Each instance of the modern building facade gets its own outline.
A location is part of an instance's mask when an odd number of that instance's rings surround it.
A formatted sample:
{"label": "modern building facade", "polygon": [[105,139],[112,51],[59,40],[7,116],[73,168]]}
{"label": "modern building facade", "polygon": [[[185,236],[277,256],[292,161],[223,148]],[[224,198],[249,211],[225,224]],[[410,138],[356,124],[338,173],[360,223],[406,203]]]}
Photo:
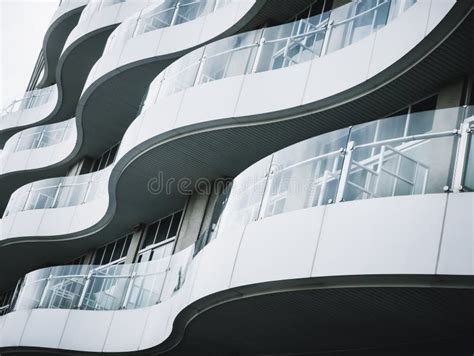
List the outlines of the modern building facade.
{"label": "modern building facade", "polygon": [[44,38],[44,43],[25,95],[4,109],[0,120],[0,354],[205,354],[405,355],[410,354],[473,355],[474,345],[474,0],[62,0]]}

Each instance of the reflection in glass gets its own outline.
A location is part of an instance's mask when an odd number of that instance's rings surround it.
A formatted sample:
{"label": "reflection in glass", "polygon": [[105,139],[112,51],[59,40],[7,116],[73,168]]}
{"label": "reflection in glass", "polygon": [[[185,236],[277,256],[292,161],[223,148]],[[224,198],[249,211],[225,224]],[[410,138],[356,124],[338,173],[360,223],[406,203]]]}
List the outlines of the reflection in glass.
{"label": "reflection in glass", "polygon": [[[414,4],[417,0],[357,0],[329,11],[289,23],[237,35],[212,43],[177,60],[155,79],[146,95],[144,109],[158,98],[170,95],[194,86],[226,78],[257,72],[269,71],[287,67],[309,61],[331,52],[348,46],[372,34]],[[396,7],[391,11],[392,6]]]}

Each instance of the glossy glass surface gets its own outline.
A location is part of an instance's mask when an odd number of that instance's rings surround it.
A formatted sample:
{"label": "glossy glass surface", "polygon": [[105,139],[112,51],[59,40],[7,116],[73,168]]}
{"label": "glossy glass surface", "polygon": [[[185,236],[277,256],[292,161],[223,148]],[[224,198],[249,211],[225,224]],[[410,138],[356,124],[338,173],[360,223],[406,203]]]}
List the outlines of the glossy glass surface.
{"label": "glossy glass surface", "polygon": [[79,205],[87,203],[106,195],[107,190],[108,178],[111,171],[111,166],[101,171],[84,175],[55,178],[39,181],[23,186],[13,193],[5,211],[4,217],[18,212],[30,210],[60,208]]}
{"label": "glossy glass surface", "polygon": [[469,120],[469,135],[467,155],[466,160],[466,164],[464,180],[464,190],[474,192],[474,110],[472,112],[471,120]]}
{"label": "glossy glass surface", "polygon": [[85,22],[91,18],[95,13],[105,8],[122,3],[123,3],[130,0],[89,0],[88,4],[87,5],[82,12],[78,24],[80,24]]}
{"label": "glossy glass surface", "polygon": [[4,149],[5,153],[10,153],[51,146],[65,141],[70,138],[75,129],[74,122],[75,119],[71,119],[66,121],[48,125],[38,126],[25,130],[11,137],[6,143]]}
{"label": "glossy glass surface", "polygon": [[218,10],[234,0],[165,0],[163,1],[154,1],[157,5],[148,6],[137,14],[127,19],[111,34],[105,47],[104,54],[112,51],[131,38],[142,35],[142,34],[164,28],[183,24]]}
{"label": "glossy glass surface", "polygon": [[191,87],[234,76],[245,75],[251,73],[270,71],[306,62],[348,46],[370,35],[384,26],[414,4],[417,0],[358,0],[321,14],[282,25],[249,32],[226,38],[208,45],[183,57],[171,65],[161,74],[152,83],[144,101],[143,111],[158,100],[157,99]]}
{"label": "glossy glass surface", "polygon": [[6,114],[18,111],[23,110],[29,109],[41,106],[47,103],[53,93],[57,93],[57,85],[52,86],[40,89],[36,89],[31,91],[26,92],[22,98],[14,101],[7,107],[2,109],[2,116]]}
{"label": "glossy glass surface", "polygon": [[[406,114],[355,126],[312,138],[279,151],[254,164],[234,179],[232,186],[224,189],[212,218],[212,225],[192,246],[173,255],[155,259],[143,255],[136,264],[126,265],[122,260],[103,266],[64,266],[48,268],[29,273],[16,293],[17,297],[4,311],[38,308],[63,308],[93,310],[114,310],[147,307],[166,300],[183,288],[193,269],[192,261],[207,244],[216,238],[241,231],[252,221],[291,211],[346,201],[383,197],[446,192],[451,189],[457,173],[464,177],[465,191],[469,191],[474,177],[474,141],[473,137],[474,117],[466,117],[466,108],[450,108],[439,110]],[[19,205],[31,208],[56,206],[51,202],[58,185],[51,189],[51,180],[34,183],[34,194],[20,194]],[[84,191],[81,187],[77,192],[69,191],[59,205],[83,199]],[[83,175],[77,185],[82,187],[93,179]],[[458,172],[455,167],[460,165],[462,169]],[[467,142],[465,151],[462,142]]]}

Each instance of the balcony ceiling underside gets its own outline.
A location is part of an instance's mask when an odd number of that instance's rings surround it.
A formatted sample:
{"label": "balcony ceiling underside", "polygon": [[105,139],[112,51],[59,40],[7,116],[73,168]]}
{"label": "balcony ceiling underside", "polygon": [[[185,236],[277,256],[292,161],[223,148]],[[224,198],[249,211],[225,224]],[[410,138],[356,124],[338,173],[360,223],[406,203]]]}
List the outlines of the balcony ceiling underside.
{"label": "balcony ceiling underside", "polygon": [[[175,321],[172,335],[159,349],[169,346],[175,342],[181,342],[169,355],[178,355],[193,352],[235,352],[239,354],[258,354],[322,352],[389,348],[398,346],[413,351],[413,344],[426,343],[431,347],[439,342],[455,340],[454,347],[474,347],[472,336],[474,331],[473,278],[448,277],[444,280],[425,276],[355,276],[286,281],[249,286],[216,294],[198,301],[182,312]],[[459,341],[468,338],[470,345],[462,345]]]}
{"label": "balcony ceiling underside", "polygon": [[[87,117],[90,122],[85,126],[83,135],[78,135],[84,140],[78,142],[75,150],[68,158],[57,164],[32,171],[20,171],[0,177],[0,212],[4,210],[12,192],[27,183],[37,180],[62,175],[68,167],[81,157],[88,156],[95,157],[120,140],[131,122],[135,119],[138,108],[148,85],[161,71],[179,57],[179,52],[173,58],[164,60],[155,58],[131,63],[124,75],[116,73],[102,77],[84,95],[87,99],[87,111],[78,110],[79,115]],[[86,34],[69,46],[59,59],[59,52],[54,69],[57,65],[56,77],[58,84],[58,100],[55,108],[48,116],[31,125],[11,128],[0,132],[0,145],[4,145],[5,141],[16,133],[29,127],[63,121],[75,115],[75,111],[81,92],[91,68],[101,56],[108,37],[119,24],[115,24]],[[220,36],[219,38],[235,32],[242,32],[242,25],[247,29],[253,29],[267,23],[280,23],[288,19],[289,15],[298,13],[310,4],[313,0],[301,0],[296,3],[275,6],[275,0],[265,0],[261,5],[253,7],[240,23],[238,29],[233,28]],[[66,33],[55,28],[48,39],[47,46],[58,46],[50,51],[60,51],[70,31]],[[83,7],[67,13],[69,17],[61,23],[61,29],[77,20]]]}
{"label": "balcony ceiling underside", "polygon": [[[83,131],[82,140],[78,146],[79,151],[73,155],[80,156],[96,156],[117,142],[121,140],[126,130],[135,119],[144,95],[149,85],[156,77],[160,73],[176,59],[194,49],[188,48],[183,51],[164,56],[147,58],[124,65],[117,70],[107,73],[95,81],[84,93],[80,99],[76,116],[80,122],[79,132]],[[282,2],[278,0],[266,0],[256,5],[235,24],[220,35],[215,37],[213,41],[236,33],[240,33],[259,28],[266,24],[279,24],[289,20],[293,16],[302,11],[311,4],[313,0],[303,0],[288,2]],[[202,46],[201,42],[193,48]]]}
{"label": "balcony ceiling underside", "polygon": [[56,83],[56,70],[61,53],[68,36],[77,24],[85,4],[70,11],[68,11],[55,20],[48,29],[45,35],[43,45],[43,50],[45,58],[45,67],[43,76],[38,84],[38,88],[43,88],[52,85]]}
{"label": "balcony ceiling underside", "polygon": [[93,65],[100,57],[108,37],[116,26],[115,25],[89,33],[72,44],[64,51],[59,59],[56,70],[56,80],[58,87],[58,97],[55,108],[46,117],[40,118],[34,124],[13,127],[0,131],[0,146],[3,146],[8,139],[15,134],[30,127],[46,124],[50,124],[66,120],[74,116],[77,103],[88,75]]}
{"label": "balcony ceiling underside", "polygon": [[[144,143],[118,161],[109,182],[110,205],[106,214],[97,225],[75,235],[43,237],[27,237],[2,241],[0,248],[0,257],[4,261],[5,269],[0,272],[0,289],[10,286],[22,275],[47,263],[63,263],[89,249],[129,231],[130,227],[140,222],[146,222],[182,207],[187,199],[175,190],[166,195],[153,195],[148,192],[148,180],[162,171],[166,177],[180,178],[187,177],[194,181],[201,176],[210,179],[225,176],[233,177],[257,160],[277,150],[309,137],[363,121],[382,117],[398,109],[414,98],[418,98],[431,94],[442,84],[448,80],[472,72],[472,48],[465,45],[472,43],[472,29],[474,25],[474,17],[471,11],[472,1],[459,2],[443,22],[417,49],[369,82],[330,98],[325,103],[315,103],[310,112],[284,121],[277,121],[270,116],[258,125],[224,126],[222,122],[212,123],[198,131],[192,127],[187,135],[176,137],[158,136]],[[249,122],[259,122],[249,116]],[[394,72],[403,74],[394,77]]]}
{"label": "balcony ceiling underside", "polygon": [[[175,318],[171,335],[162,343],[151,349],[135,352],[142,355],[226,354],[235,355],[275,354],[362,355],[398,355],[410,352],[433,352],[437,355],[463,355],[474,348],[472,336],[474,329],[474,280],[471,276],[384,275],[346,276],[288,280],[250,285],[226,290],[198,300],[187,307]],[[49,352],[61,354],[80,354],[69,350],[27,348],[3,350],[31,356],[36,352]],[[117,356],[124,353],[108,353]]]}

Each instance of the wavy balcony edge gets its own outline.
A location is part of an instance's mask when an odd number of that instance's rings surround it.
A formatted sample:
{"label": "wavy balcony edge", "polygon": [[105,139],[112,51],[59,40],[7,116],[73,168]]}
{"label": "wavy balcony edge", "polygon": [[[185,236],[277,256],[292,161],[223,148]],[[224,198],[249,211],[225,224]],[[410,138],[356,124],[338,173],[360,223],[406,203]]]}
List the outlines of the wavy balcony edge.
{"label": "wavy balcony edge", "polygon": [[[115,203],[112,198],[112,202],[111,200],[110,205],[106,210],[108,211],[105,215],[102,221],[103,222],[107,222],[111,219],[113,215],[113,211],[115,211]],[[130,162],[124,163],[126,162],[125,160],[121,160],[123,165],[123,167],[118,168],[117,171],[122,171],[126,166],[130,166],[131,164]],[[88,229],[84,230],[82,236],[88,235],[89,234],[93,232],[94,230],[97,231],[96,229]],[[116,181],[115,182],[119,180],[117,175],[112,181],[110,184],[111,186],[115,186],[114,180]],[[147,143],[144,147],[153,147],[154,144]],[[103,230],[104,231],[112,231],[110,230],[104,229],[103,225],[99,229]],[[239,169],[243,169],[245,166],[241,167],[234,167],[235,170]],[[120,187],[115,187],[114,190],[121,191]],[[136,156],[136,152],[133,152],[128,155]],[[113,228],[115,228],[119,230],[123,227],[118,226]],[[76,241],[79,236],[75,237],[71,236]],[[31,241],[35,241],[34,240],[29,238],[25,240]],[[261,133],[257,133],[256,132],[257,136],[263,134],[259,131]],[[253,157],[250,159],[254,160],[258,157]],[[162,209],[166,209],[165,205],[164,207],[159,207]],[[132,217],[130,218],[132,219],[138,218],[139,217]],[[143,148],[140,148],[139,151],[143,151]],[[212,132],[207,133],[212,136]],[[161,137],[162,138],[157,138],[160,140],[164,139]],[[277,145],[274,150],[278,149]],[[466,16],[465,12],[462,16]],[[282,145],[281,141],[278,145]],[[245,165],[244,161],[241,165]],[[238,172],[233,173],[237,175]],[[257,153],[261,155],[263,153]],[[146,184],[142,185],[146,187]],[[147,197],[148,200],[151,197]],[[288,142],[285,144],[289,144]],[[245,130],[245,128],[242,129]]]}
{"label": "wavy balcony edge", "polygon": [[55,76],[56,72],[56,67],[62,50],[68,35],[76,25],[82,11],[87,4],[88,0],[62,0],[58,9],[53,16],[53,18],[44,37],[43,46],[43,51],[45,58],[45,64],[43,76],[40,79],[37,87],[40,88],[55,84],[56,80]]}
{"label": "wavy balcony edge", "polygon": [[[327,314],[322,311],[349,301],[350,313],[341,313],[339,322],[347,321],[347,317],[356,318],[363,337],[358,344],[349,338],[347,348],[372,347],[419,341],[409,334],[421,328],[411,319],[423,316],[427,339],[457,334],[472,325],[474,282],[469,247],[473,240],[468,228],[459,231],[455,222],[460,220],[468,221],[473,211],[473,193],[458,194],[435,194],[366,200],[311,208],[280,214],[239,227],[229,225],[218,231],[218,237],[196,253],[197,244],[179,252],[166,260],[153,262],[165,275],[154,276],[141,269],[151,280],[143,281],[139,273],[129,282],[132,288],[119,284],[126,266],[103,276],[114,281],[104,284],[136,301],[140,286],[159,296],[159,303],[136,309],[131,302],[131,309],[91,312],[86,310],[48,309],[18,310],[0,318],[1,346],[5,351],[18,349],[95,352],[130,352],[142,350],[152,353],[165,352],[190,342],[188,331],[192,332],[190,347],[205,333],[218,339],[231,334],[231,329],[264,320],[270,324],[287,319],[289,313],[295,313],[301,320],[302,312],[313,322],[295,331],[308,330],[308,338],[315,338],[309,328],[327,328]],[[381,343],[375,330],[379,327],[366,313],[368,305],[381,318],[394,318],[398,332],[392,334]],[[20,300],[27,303],[34,300],[46,301],[54,299],[54,293],[28,293]],[[294,300],[314,301],[316,297],[321,303],[304,311],[290,307],[302,305]],[[248,333],[242,332],[232,338],[236,343],[254,339]],[[81,285],[74,266],[52,268],[69,268],[76,284]],[[45,285],[52,292],[64,279]],[[222,325],[222,314],[232,318],[234,323]],[[47,271],[36,276],[38,281],[52,275]],[[268,338],[263,338],[262,347],[272,348]],[[288,240],[288,231],[298,231],[292,239]],[[353,303],[366,306],[358,313]],[[45,283],[33,284],[25,284],[44,289]],[[367,235],[367,223],[374,227]],[[69,303],[66,294],[56,294],[61,297]],[[237,314],[247,307],[250,313]],[[429,328],[430,322],[441,327]],[[382,294],[384,303],[377,305]],[[291,333],[286,336],[291,339],[297,336]],[[94,289],[98,301],[97,294],[105,291]],[[355,212],[358,219],[349,219]],[[346,264],[337,263],[343,257]],[[150,294],[142,293],[147,301]],[[274,305],[268,310],[264,305]],[[414,240],[418,248],[412,248]],[[421,226],[418,218],[425,222]]]}
{"label": "wavy balcony edge", "polygon": [[[24,110],[20,110],[18,114],[20,118],[13,117],[12,119],[17,121],[21,119],[23,115],[27,115],[27,122],[29,117],[39,118],[37,117],[46,118],[35,122],[35,124],[41,123],[43,121],[52,121],[47,118],[55,117],[57,113],[58,105],[61,106],[62,97],[61,85],[58,85],[59,89],[59,98],[56,96],[50,96],[46,106],[46,104],[25,112]],[[72,162],[77,156],[76,152],[77,148],[73,150],[69,150],[72,152],[64,158],[59,162],[53,162],[55,163],[50,165],[46,165],[40,170],[36,170],[36,173],[35,177],[41,177],[41,174],[45,175],[52,175],[56,172],[57,174],[59,167]],[[233,7],[236,9],[241,9],[244,13],[243,20],[243,24],[247,24],[251,19],[254,15],[249,15],[254,12],[258,12],[258,10],[263,4],[257,6],[251,1],[247,1],[243,3],[237,3],[239,4]],[[87,40],[86,35],[80,36],[73,34],[73,38],[79,37],[75,40],[69,40],[71,43],[66,47],[62,56],[61,57],[61,61],[64,61],[64,57],[68,57],[67,53],[70,52],[72,47],[78,46],[77,42],[82,42]],[[198,18],[197,20],[191,21],[193,23],[197,21],[202,25],[203,23],[207,23],[207,26],[214,27],[208,23],[206,14],[203,16]],[[231,23],[226,23],[221,25],[225,27],[226,31],[231,31],[228,29],[234,26],[240,27],[243,25],[238,25],[233,22]],[[120,13],[121,9],[116,7],[124,5],[122,4],[117,4],[109,8],[106,8],[109,12],[113,10],[113,13],[119,11]],[[166,28],[159,30],[147,33],[156,36],[161,37],[163,30],[167,30],[169,32],[170,30]],[[175,26],[172,31],[175,35],[183,32],[185,29],[181,28],[184,26]],[[15,180],[13,183],[14,186],[18,186],[25,180]],[[217,29],[213,28],[214,32],[220,33],[222,32],[219,28],[220,23],[217,21],[218,24]],[[17,127],[28,127],[25,125],[10,125]],[[182,49],[174,52],[178,54],[184,50]],[[80,146],[80,138],[75,145]],[[235,16],[228,17],[233,21]],[[49,108],[53,104],[57,105],[53,108]],[[51,122],[58,121],[57,117]],[[133,4],[134,9],[138,4]],[[6,202],[3,202],[2,206],[5,206]],[[166,54],[165,57],[169,57],[169,54]],[[41,92],[47,89],[40,89]],[[251,8],[251,12],[247,7],[247,6]],[[89,22],[94,20],[93,19],[89,19]],[[198,45],[194,44],[193,48]],[[170,63],[168,59],[166,63]],[[53,168],[58,167],[58,170]],[[17,172],[20,174],[23,172]],[[62,68],[62,65],[59,66]],[[88,35],[90,34],[88,31]]]}
{"label": "wavy balcony edge", "polygon": [[[34,114],[34,123],[24,125],[7,127],[0,131],[0,138],[2,142],[6,141],[9,137],[19,131],[35,125],[64,121],[74,116],[76,105],[79,98],[82,87],[93,64],[98,59],[108,37],[117,24],[136,10],[133,6],[129,11],[120,11],[122,8],[122,3],[118,3],[107,7],[101,8],[98,12],[84,16],[84,9],[82,13],[77,26],[71,31],[59,57],[58,63],[55,69],[56,83],[58,95],[56,101],[49,104],[53,108],[48,112],[42,115]],[[78,27],[81,27],[81,18],[87,17],[85,30],[82,33]],[[110,20],[110,13],[120,14],[121,17],[113,16]],[[101,3],[100,0],[94,1],[90,4]],[[88,27],[91,22],[91,28]]]}

